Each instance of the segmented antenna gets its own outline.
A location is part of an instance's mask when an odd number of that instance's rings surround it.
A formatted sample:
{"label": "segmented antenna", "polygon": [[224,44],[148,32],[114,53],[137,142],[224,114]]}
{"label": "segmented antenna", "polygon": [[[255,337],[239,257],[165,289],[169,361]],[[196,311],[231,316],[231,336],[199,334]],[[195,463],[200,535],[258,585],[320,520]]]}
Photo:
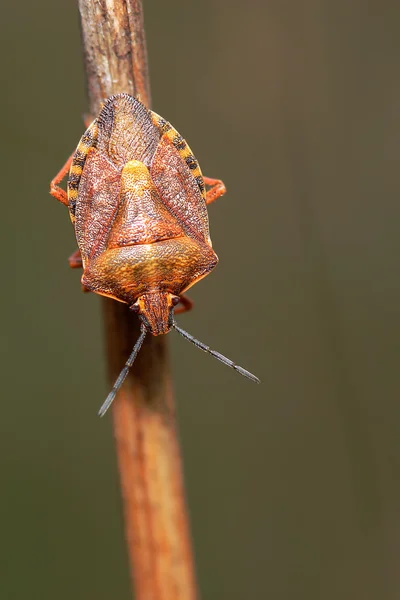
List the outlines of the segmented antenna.
{"label": "segmented antenna", "polygon": [[248,371],[236,364],[232,361],[218,352],[213,350],[212,349],[195,338],[190,334],[176,325],[175,320],[172,326],[176,331],[186,339],[205,352],[211,355],[223,363],[229,366],[242,375],[255,382],[260,384],[260,380],[254,375]]}
{"label": "segmented antenna", "polygon": [[112,403],[115,397],[117,392],[121,386],[127,376],[129,371],[133,364],[140,350],[146,335],[147,331],[144,325],[141,325],[141,334],[136,342],[132,351],[122,370],[119,375],[105,401],[101,407],[98,414],[102,418]]}

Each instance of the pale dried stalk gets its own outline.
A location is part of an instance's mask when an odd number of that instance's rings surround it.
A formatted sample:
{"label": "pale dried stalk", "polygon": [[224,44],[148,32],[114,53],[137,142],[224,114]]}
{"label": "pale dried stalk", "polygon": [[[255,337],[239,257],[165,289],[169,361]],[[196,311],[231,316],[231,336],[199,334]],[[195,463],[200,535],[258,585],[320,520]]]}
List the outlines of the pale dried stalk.
{"label": "pale dried stalk", "polygon": [[[192,553],[184,491],[179,444],[176,431],[171,377],[169,369],[165,336],[155,337],[148,335],[136,362],[113,405],[114,428],[121,484],[127,544],[137,600],[195,600],[197,595]],[[140,0],[78,0],[81,17],[91,115],[97,114],[102,100],[115,93],[126,92],[138,96],[149,107],[150,95],[142,8]],[[128,356],[139,333],[138,319],[122,304],[104,298],[104,317],[110,381],[113,382]]]}

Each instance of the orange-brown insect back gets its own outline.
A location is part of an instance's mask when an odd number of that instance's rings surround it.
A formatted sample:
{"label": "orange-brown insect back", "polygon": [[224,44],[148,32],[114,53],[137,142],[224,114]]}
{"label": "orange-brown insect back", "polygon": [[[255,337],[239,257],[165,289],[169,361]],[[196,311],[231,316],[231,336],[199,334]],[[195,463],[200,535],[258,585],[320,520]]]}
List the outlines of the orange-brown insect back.
{"label": "orange-brown insect back", "polygon": [[[259,382],[258,378],[200,342],[176,325],[173,314],[191,308],[191,301],[182,294],[212,270],[219,260],[212,248],[208,223],[207,205],[226,191],[222,181],[203,178],[198,163],[186,142],[169,123],[147,108],[138,100],[126,94],[118,94],[107,99],[99,114],[82,137],[75,152],[51,183],[51,194],[69,207],[70,216],[74,225],[79,251],[70,257],[70,266],[83,266],[82,282],[84,289],[125,303],[138,314],[141,321],[141,334],[125,366],[100,411],[102,416],[113,400],[140,348],[147,332],[157,335],[166,333],[173,327],[183,336],[205,351],[254,381]],[[57,186],[69,170],[67,193]],[[174,310],[179,301],[184,306]],[[207,193],[205,184],[213,186]]]}

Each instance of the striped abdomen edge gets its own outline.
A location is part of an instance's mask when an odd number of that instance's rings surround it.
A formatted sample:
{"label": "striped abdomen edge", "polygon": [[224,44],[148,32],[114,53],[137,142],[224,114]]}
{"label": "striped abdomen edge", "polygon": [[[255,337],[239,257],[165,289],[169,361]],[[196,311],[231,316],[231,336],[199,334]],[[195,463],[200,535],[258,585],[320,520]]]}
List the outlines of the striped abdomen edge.
{"label": "striped abdomen edge", "polygon": [[189,146],[182,136],[173,128],[171,124],[155,113],[152,112],[153,121],[163,134],[166,135],[178,152],[181,157],[186,163],[197,183],[203,198],[206,199],[206,191],[203,178],[199,164]]}
{"label": "striped abdomen edge", "polygon": [[75,222],[75,209],[78,193],[79,183],[86,160],[89,149],[95,146],[97,139],[97,122],[95,119],[81,138],[73,157],[69,173],[67,185],[67,191],[68,195],[70,216],[72,221]]}

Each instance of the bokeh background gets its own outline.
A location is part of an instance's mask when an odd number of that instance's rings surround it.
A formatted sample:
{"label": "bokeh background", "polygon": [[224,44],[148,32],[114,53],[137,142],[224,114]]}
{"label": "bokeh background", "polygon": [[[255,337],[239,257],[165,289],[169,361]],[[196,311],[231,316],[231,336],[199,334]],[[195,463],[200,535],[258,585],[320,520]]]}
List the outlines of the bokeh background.
{"label": "bokeh background", "polygon": [[[400,72],[399,3],[393,0],[291,0],[168,2],[144,2],[154,109],[177,127],[193,148],[205,174],[224,179],[230,193],[210,208],[211,234],[221,262],[215,272],[192,290],[197,309],[179,319],[184,328],[262,377],[262,386],[255,386],[172,334],[170,338],[188,495],[202,597],[208,600],[311,600],[398,599],[400,595],[399,289],[398,274],[400,198]],[[75,1],[23,0],[2,5],[0,47],[1,53],[2,291],[0,463],[0,597],[5,600],[130,599],[130,593],[110,417],[99,421],[95,414],[106,393],[99,298],[80,293],[79,273],[69,270],[66,259],[76,245],[66,210],[48,195],[48,183],[79,140],[86,105],[78,15]]]}

